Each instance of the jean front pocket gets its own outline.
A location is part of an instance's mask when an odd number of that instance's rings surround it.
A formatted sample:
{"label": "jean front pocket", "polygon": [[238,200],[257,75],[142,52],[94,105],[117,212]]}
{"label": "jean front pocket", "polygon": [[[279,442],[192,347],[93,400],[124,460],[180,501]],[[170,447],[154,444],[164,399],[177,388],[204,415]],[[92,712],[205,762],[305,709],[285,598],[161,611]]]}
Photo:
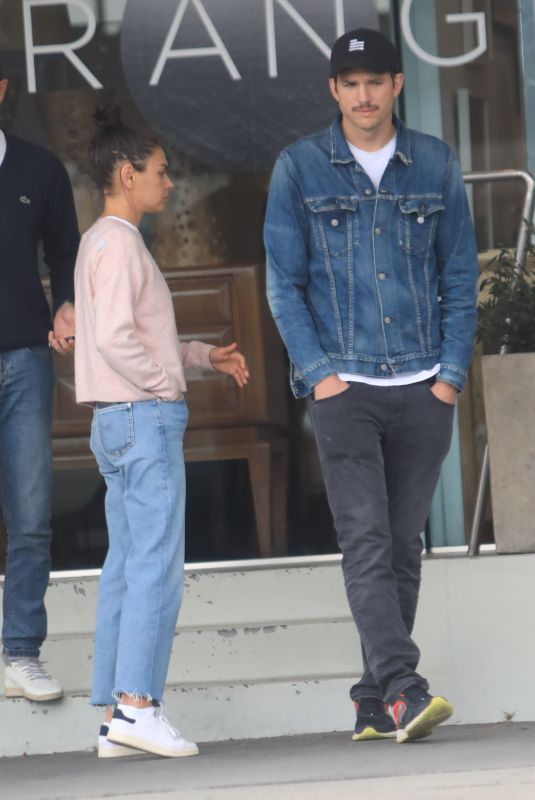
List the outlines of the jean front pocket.
{"label": "jean front pocket", "polygon": [[135,444],[133,411],[131,403],[118,403],[107,407],[101,408],[96,411],[96,421],[103,450],[109,456],[120,456]]}
{"label": "jean front pocket", "polygon": [[441,211],[446,210],[441,197],[432,198],[425,197],[400,200],[399,205],[399,241],[403,250],[409,255],[424,257],[433,243]]}
{"label": "jean front pocket", "polygon": [[334,394],[320,399],[316,399],[313,391],[311,401],[313,406],[316,407],[332,404],[342,399],[345,399],[345,396],[356,386],[356,382],[352,381],[347,382],[347,387],[341,391]]}
{"label": "jean front pocket", "polygon": [[424,383],[425,390],[427,395],[434,403],[443,408],[447,410],[454,411],[456,407],[456,402],[452,403],[441,399],[433,392],[431,385]]}
{"label": "jean front pocket", "polygon": [[306,203],[311,215],[315,241],[322,254],[337,257],[358,246],[359,240],[358,198],[351,196],[321,196],[306,198]]}

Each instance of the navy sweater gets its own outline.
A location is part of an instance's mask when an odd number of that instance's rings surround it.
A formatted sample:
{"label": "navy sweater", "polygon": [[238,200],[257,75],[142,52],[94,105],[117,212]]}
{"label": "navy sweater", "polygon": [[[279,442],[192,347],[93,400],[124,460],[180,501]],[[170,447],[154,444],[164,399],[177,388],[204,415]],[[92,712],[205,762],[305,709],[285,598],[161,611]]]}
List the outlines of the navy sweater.
{"label": "navy sweater", "polygon": [[39,271],[38,248],[42,241],[44,258],[50,274],[54,312],[65,300],[74,300],[73,273],[79,239],[78,227],[71,186],[66,170],[60,161],[47,150],[6,133],[6,153],[0,168],[0,352],[46,343],[51,325],[51,315],[42,286]]}

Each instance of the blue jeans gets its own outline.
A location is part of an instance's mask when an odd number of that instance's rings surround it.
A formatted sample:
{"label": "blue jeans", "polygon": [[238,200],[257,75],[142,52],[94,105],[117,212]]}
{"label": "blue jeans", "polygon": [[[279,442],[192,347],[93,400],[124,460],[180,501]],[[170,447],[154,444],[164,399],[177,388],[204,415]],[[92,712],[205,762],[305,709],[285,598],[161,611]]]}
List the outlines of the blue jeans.
{"label": "blue jeans", "polygon": [[185,475],[182,443],[188,417],[186,402],[164,402],[156,399],[148,401],[101,404],[94,411],[91,438],[91,447],[107,487],[105,507],[109,539],[109,548],[100,579],[94,661],[93,685],[91,702],[95,705],[114,704],[121,693],[157,700],[162,698],[183,591],[184,551]]}
{"label": "blue jeans", "polygon": [[51,434],[52,400],[54,379],[52,354],[47,344],[0,353],[0,495],[3,514],[8,534],[3,604],[3,625],[2,636],[4,653],[9,656],[38,656],[47,632],[47,621],[44,599],[49,580],[51,553],[51,538],[50,517],[52,474]]}

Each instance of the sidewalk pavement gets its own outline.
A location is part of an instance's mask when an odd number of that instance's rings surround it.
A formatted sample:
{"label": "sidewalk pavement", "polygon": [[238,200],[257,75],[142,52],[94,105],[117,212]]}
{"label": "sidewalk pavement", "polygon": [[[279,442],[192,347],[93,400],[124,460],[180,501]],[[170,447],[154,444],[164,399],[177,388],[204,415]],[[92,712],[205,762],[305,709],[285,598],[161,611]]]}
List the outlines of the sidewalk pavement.
{"label": "sidewalk pavement", "polygon": [[199,757],[182,759],[160,759],[142,755],[126,759],[98,760],[93,752],[0,759],[0,797],[4,800],[92,800],[96,798],[119,798],[123,800],[343,800],[368,800],[533,800],[535,796],[535,723],[502,723],[490,725],[441,727],[429,739],[399,746],[393,740],[353,744],[350,734],[338,733],[204,744]]}

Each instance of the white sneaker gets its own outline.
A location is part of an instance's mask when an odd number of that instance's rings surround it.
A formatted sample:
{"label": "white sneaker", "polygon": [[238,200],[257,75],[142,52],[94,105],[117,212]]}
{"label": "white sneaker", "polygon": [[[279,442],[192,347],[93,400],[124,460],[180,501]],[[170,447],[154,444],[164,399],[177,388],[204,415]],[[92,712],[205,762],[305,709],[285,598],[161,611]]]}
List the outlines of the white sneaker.
{"label": "white sneaker", "polygon": [[30,700],[41,702],[55,700],[63,697],[63,689],[60,683],[45,670],[42,663],[36,658],[30,657],[11,658],[6,662],[5,675],[5,693],[7,697],[24,697]]}
{"label": "white sneaker", "polygon": [[169,722],[164,715],[161,707],[138,708],[131,706],[120,704],[115,709],[108,733],[108,741],[134,748],[165,757],[184,757],[197,755],[199,751],[196,744],[186,741],[181,735]]}
{"label": "white sneaker", "polygon": [[97,754],[99,758],[117,758],[144,755],[141,751],[122,745],[116,744],[108,740],[107,737],[109,729],[109,725],[103,724],[100,728],[98,739],[98,745]]}

